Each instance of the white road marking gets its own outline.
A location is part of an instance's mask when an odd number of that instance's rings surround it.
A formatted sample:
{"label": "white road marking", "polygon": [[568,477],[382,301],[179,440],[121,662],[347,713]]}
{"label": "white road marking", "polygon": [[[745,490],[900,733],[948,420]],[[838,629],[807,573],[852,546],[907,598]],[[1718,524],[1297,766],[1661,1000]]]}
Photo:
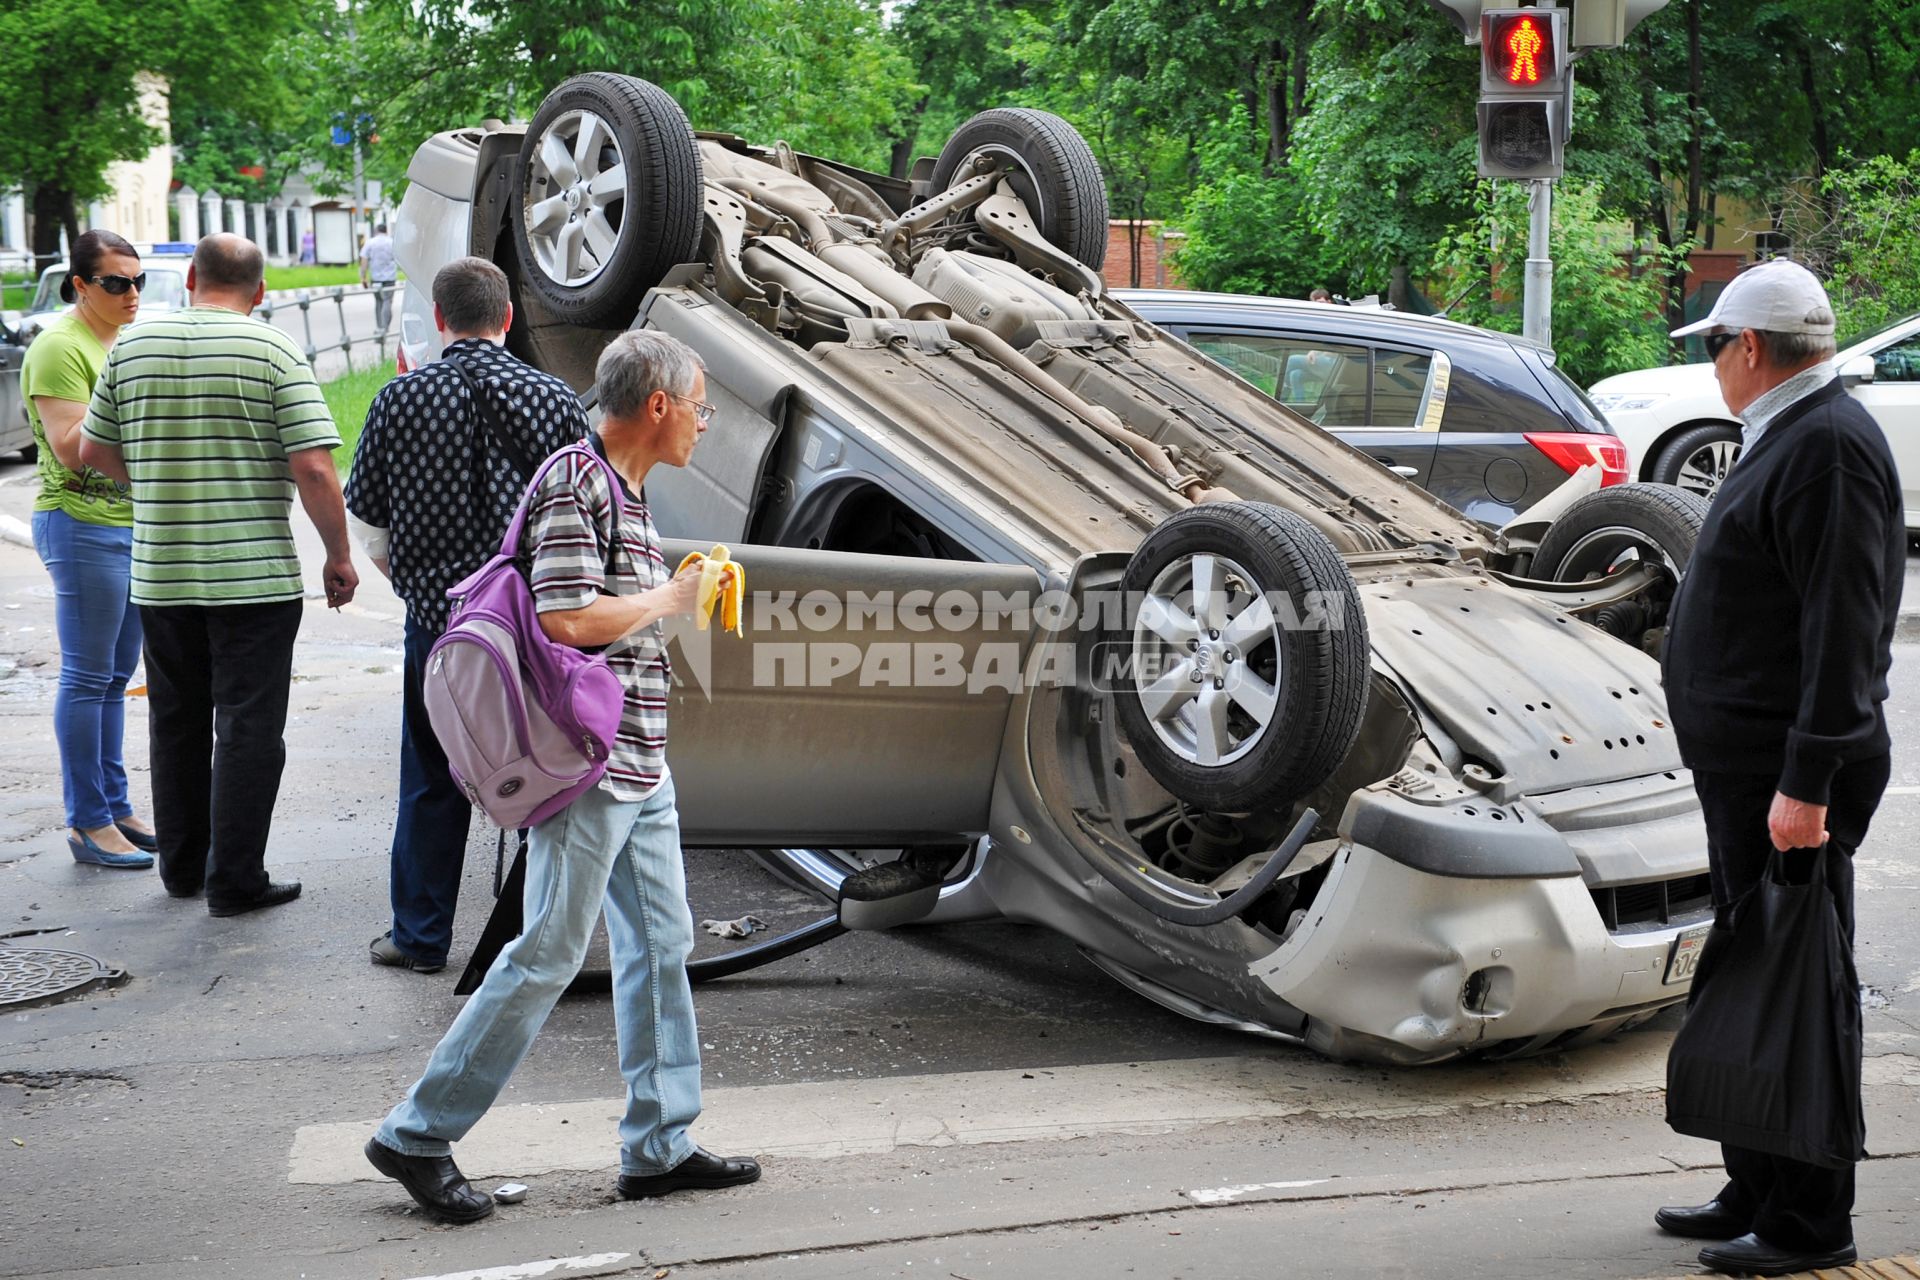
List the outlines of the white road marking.
{"label": "white road marking", "polygon": [[577,1272],[611,1265],[630,1257],[628,1253],[605,1253],[600,1254],[551,1259],[431,1276],[416,1277],[412,1280],[535,1280],[569,1271]]}
{"label": "white road marking", "polygon": [[[706,1089],[696,1137],[709,1150],[795,1159],[827,1159],[912,1148],[1181,1132],[1219,1123],[1296,1116],[1387,1119],[1448,1115],[1468,1110],[1658,1092],[1666,1083],[1667,1036],[1635,1035],[1568,1055],[1462,1068],[1390,1071],[1342,1066],[1294,1050],[1231,1058],[1167,1060]],[[519,1181],[560,1170],[615,1174],[622,1100],[604,1099],[495,1107],[458,1146],[458,1160],[469,1179],[512,1178]],[[304,1126],[295,1133],[289,1156],[289,1183],[321,1185],[382,1181],[361,1152],[379,1117]],[[1867,1059],[1865,1082],[1920,1085],[1920,1056],[1895,1053]]]}
{"label": "white road marking", "polygon": [[1920,795],[1920,786],[1889,786],[1884,790],[1884,795]]}
{"label": "white road marking", "polygon": [[[1218,1123],[1304,1114],[1353,1118],[1443,1115],[1464,1109],[1647,1092],[1665,1087],[1665,1037],[1634,1036],[1579,1052],[1571,1068],[1555,1059],[1491,1065],[1485,1070],[1385,1072],[1350,1068],[1288,1049],[1247,1057],[1152,1061],[707,1089],[696,1138],[710,1150],[811,1159],[882,1153],[901,1148],[1170,1133]],[[458,1146],[457,1157],[468,1178],[517,1178],[561,1170],[611,1173],[618,1154],[619,1098],[495,1107]],[[378,1117],[302,1127],[293,1137],[287,1179],[294,1184],[333,1184],[380,1180],[360,1151]]]}
{"label": "white road marking", "polygon": [[1227,1203],[1247,1195],[1262,1191],[1295,1189],[1327,1184],[1331,1179],[1317,1179],[1258,1183],[1207,1189],[1191,1189],[1184,1193],[1194,1204],[1213,1205]]}

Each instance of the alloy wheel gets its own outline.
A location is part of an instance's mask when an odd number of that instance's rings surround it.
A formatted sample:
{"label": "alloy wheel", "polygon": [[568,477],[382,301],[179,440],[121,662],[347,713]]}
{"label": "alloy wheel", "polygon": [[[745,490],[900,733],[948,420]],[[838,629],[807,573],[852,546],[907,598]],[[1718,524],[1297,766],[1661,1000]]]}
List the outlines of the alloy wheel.
{"label": "alloy wheel", "polygon": [[1160,742],[1183,759],[1202,766],[1226,765],[1253,750],[1275,722],[1280,707],[1280,623],[1268,599],[1244,568],[1222,555],[1198,554],[1175,559],[1155,578],[1142,604],[1133,632],[1132,649],[1137,695]]}

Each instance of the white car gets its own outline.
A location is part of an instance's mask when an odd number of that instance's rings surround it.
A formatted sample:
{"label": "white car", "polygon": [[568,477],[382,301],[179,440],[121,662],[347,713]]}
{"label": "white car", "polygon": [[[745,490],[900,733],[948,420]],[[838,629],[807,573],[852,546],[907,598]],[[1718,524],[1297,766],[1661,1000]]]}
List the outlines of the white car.
{"label": "white car", "polygon": [[[1740,425],[1723,400],[1711,364],[1699,363],[1635,371],[1601,380],[1589,393],[1627,448],[1631,478],[1673,484],[1711,498],[1740,451]],[[1920,314],[1915,314],[1858,339],[1839,351],[1835,362],[1844,385],[1886,431],[1902,480],[1907,529],[1920,535]]]}

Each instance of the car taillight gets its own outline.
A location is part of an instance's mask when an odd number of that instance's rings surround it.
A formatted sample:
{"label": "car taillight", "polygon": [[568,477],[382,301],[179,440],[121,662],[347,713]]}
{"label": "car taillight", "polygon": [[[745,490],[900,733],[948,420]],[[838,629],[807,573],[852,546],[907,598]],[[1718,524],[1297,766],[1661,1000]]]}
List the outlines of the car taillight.
{"label": "car taillight", "polygon": [[1586,465],[1598,464],[1601,468],[1601,487],[1625,482],[1628,477],[1627,451],[1623,442],[1612,434],[1590,433],[1537,433],[1526,433],[1525,438],[1570,476]]}
{"label": "car taillight", "polygon": [[396,348],[396,375],[405,374],[412,371],[412,366],[403,342]]}

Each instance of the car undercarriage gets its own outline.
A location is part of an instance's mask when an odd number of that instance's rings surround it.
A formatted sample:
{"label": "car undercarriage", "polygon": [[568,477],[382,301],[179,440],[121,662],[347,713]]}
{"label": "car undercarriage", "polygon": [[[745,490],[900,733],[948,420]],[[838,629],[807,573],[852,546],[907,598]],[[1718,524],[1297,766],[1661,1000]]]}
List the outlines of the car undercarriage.
{"label": "car undercarriage", "polygon": [[[831,916],[706,973],[714,977],[851,929],[1004,917],[1055,928],[1122,984],[1183,1013],[1354,1058],[1403,1063],[1557,1048],[1613,1033],[1686,996],[1696,935],[1709,917],[1702,822],[1665,713],[1656,654],[1702,506],[1660,485],[1599,486],[1592,467],[1505,530],[1472,522],[1106,296],[1106,197],[1092,152],[1064,120],[1023,108],[982,113],[903,180],[691,128],[664,91],[629,77],[592,74],[558,87],[529,125],[441,133],[420,148],[397,232],[401,263],[416,280],[467,252],[498,261],[514,285],[512,351],[569,381],[591,405],[593,360],[616,333],[640,325],[674,334],[701,355],[718,417],[689,468],[649,478],[647,497],[670,554],[724,540],[753,575],[746,640],[679,633],[669,753],[687,846],[743,848],[832,904]],[[431,326],[412,310],[402,320],[409,361],[434,354]]]}

